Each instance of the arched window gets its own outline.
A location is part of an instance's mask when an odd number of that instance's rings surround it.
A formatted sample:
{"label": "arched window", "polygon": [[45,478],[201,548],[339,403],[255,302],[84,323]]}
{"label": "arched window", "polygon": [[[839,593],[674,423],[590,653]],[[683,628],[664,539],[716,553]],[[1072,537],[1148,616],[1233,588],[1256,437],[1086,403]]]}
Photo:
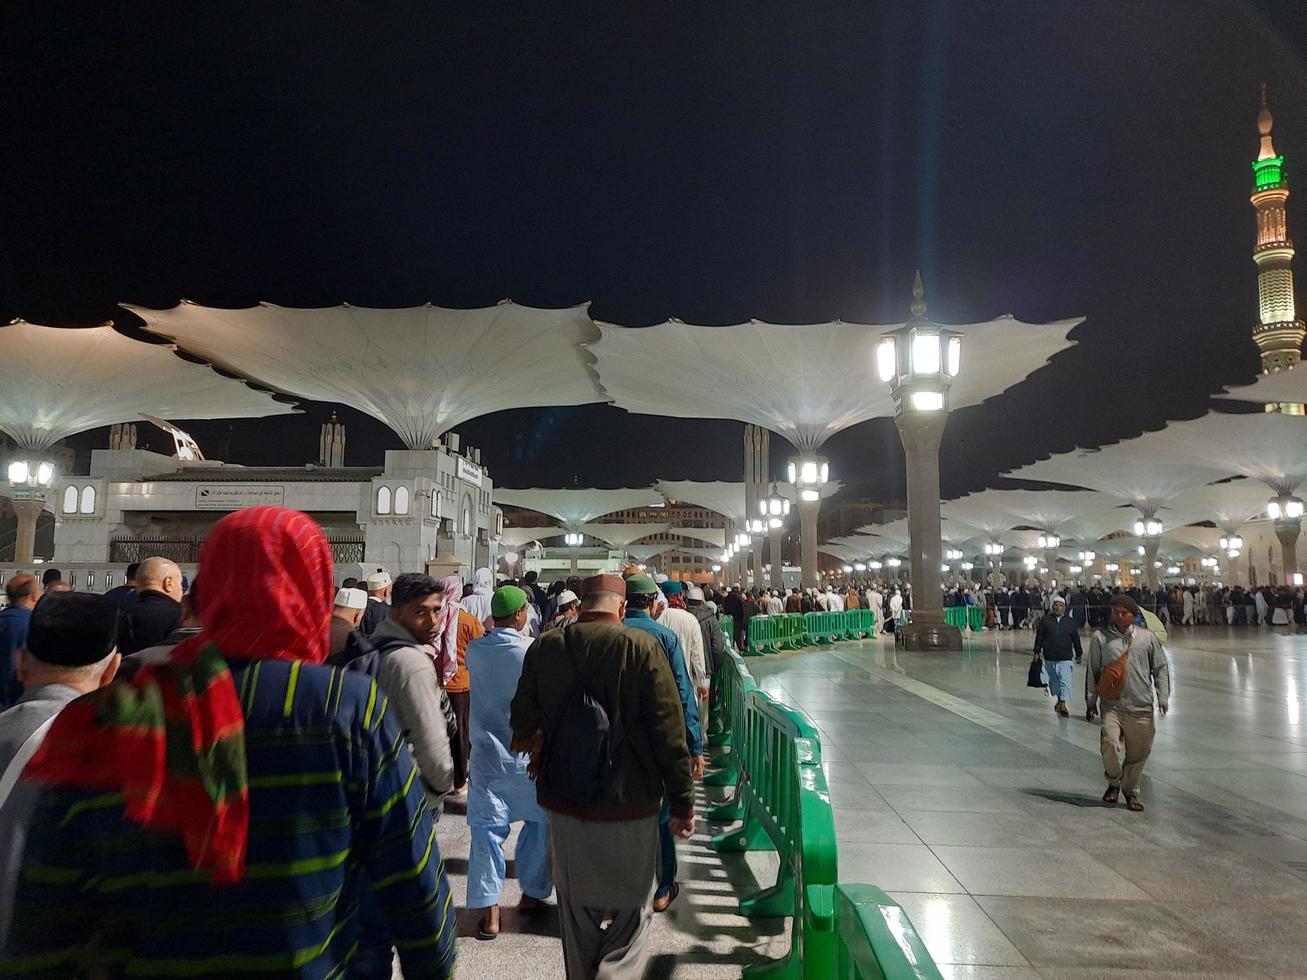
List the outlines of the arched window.
{"label": "arched window", "polygon": [[380,515],[386,515],[391,513],[391,491],[389,487],[382,486],[377,490],[376,507],[376,513]]}
{"label": "arched window", "polygon": [[470,493],[464,495],[462,510],[462,525],[461,530],[463,535],[468,536],[473,536],[475,529],[475,525],[473,515],[473,501]]}
{"label": "arched window", "polygon": [[410,497],[408,488],[405,486],[398,486],[394,493],[394,512],[398,515],[407,515],[409,512],[409,501]]}
{"label": "arched window", "polygon": [[73,514],[77,512],[79,495],[77,487],[73,486],[68,486],[64,493],[62,509],[63,513],[68,514]]}
{"label": "arched window", "polygon": [[96,507],[96,488],[91,485],[82,488],[80,502],[80,513],[85,514],[94,514]]}

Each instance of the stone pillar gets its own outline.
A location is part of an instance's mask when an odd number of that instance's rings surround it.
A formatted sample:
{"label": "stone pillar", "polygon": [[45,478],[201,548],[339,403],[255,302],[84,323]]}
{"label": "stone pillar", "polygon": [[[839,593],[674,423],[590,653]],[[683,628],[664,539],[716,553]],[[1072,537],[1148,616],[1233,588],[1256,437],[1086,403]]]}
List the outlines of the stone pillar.
{"label": "stone pillar", "polygon": [[780,589],[784,587],[783,574],[783,560],[781,552],[782,548],[783,527],[769,528],[769,558],[771,565],[770,581],[773,588]]}
{"label": "stone pillar", "polygon": [[1301,524],[1299,520],[1279,520],[1274,523],[1274,530],[1282,548],[1282,560],[1284,584],[1293,585],[1293,575],[1299,571],[1296,556],[1296,544],[1301,532]]}
{"label": "stone pillar", "polygon": [[[749,423],[744,430],[745,531],[748,521],[760,518],[758,502],[765,497],[769,478],[769,430]],[[754,537],[752,558],[753,586],[760,587],[763,583],[762,538]]]}
{"label": "stone pillar", "polygon": [[1143,558],[1145,564],[1144,571],[1145,577],[1148,587],[1151,591],[1156,591],[1159,583],[1157,569],[1154,564],[1160,547],[1160,537],[1145,537],[1144,543],[1145,552]]}
{"label": "stone pillar", "polygon": [[39,518],[44,509],[44,501],[40,499],[34,500],[23,500],[13,499],[12,504],[17,517],[17,532],[15,550],[15,563],[21,565],[31,564],[34,557],[36,531]]}
{"label": "stone pillar", "polygon": [[801,583],[803,587],[814,587],[819,585],[817,539],[817,523],[821,501],[806,501],[801,499],[796,503],[800,521],[801,571]]}
{"label": "stone pillar", "polygon": [[1044,554],[1044,564],[1048,570],[1044,578],[1044,582],[1046,586],[1051,586],[1052,582],[1057,578],[1057,549],[1045,549]]}
{"label": "stone pillar", "polygon": [[895,419],[905,453],[911,556],[910,576],[913,598],[912,621],[902,632],[905,648],[962,650],[961,632],[956,628],[945,624],[939,573],[942,552],[939,465],[939,448],[948,417],[945,412],[921,412],[903,411]]}

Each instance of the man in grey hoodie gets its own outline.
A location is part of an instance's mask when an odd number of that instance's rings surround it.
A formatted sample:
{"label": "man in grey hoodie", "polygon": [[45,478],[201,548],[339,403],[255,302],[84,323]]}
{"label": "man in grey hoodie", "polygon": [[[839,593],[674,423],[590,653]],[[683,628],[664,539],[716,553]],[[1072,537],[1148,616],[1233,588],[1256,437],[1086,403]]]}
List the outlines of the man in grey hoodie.
{"label": "man in grey hoodie", "polygon": [[[1092,719],[1100,700],[1096,685],[1104,670],[1127,653],[1124,688],[1117,700],[1102,699],[1100,747],[1108,787],[1102,799],[1110,806],[1115,806],[1123,788],[1129,810],[1137,812],[1145,809],[1139,798],[1139,783],[1152,746],[1155,731],[1154,696],[1162,714],[1167,715],[1170,690],[1169,665],[1161,643],[1153,633],[1134,623],[1139,611],[1137,603],[1128,595],[1113,596],[1110,605],[1110,620],[1107,628],[1094,633],[1089,646],[1085,688],[1087,719]],[[1120,752],[1124,742],[1124,760]]]}
{"label": "man in grey hoodie", "polygon": [[393,583],[388,617],[377,626],[370,639],[381,650],[376,671],[377,685],[386,696],[411,744],[420,774],[437,818],[440,812],[439,801],[453,789],[453,758],[435,662],[434,642],[440,628],[443,597],[440,581],[421,573],[407,573],[397,576]]}

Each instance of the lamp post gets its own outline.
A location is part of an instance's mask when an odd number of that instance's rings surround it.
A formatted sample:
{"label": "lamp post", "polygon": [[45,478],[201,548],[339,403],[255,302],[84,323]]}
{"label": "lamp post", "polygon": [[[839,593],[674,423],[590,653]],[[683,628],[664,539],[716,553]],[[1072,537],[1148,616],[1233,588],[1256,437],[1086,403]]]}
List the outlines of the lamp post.
{"label": "lamp post", "polygon": [[1291,585],[1299,584],[1295,578],[1298,572],[1296,553],[1296,544],[1301,532],[1301,521],[1304,511],[1304,504],[1302,500],[1287,493],[1282,493],[1269,501],[1267,507],[1268,516],[1272,519],[1275,533],[1281,544],[1284,584]]}
{"label": "lamp post", "polygon": [[15,562],[21,564],[30,563],[34,557],[36,528],[40,515],[45,508],[46,494],[55,479],[55,466],[50,460],[19,457],[11,460],[7,468],[8,492],[17,517],[17,529],[15,549]]}
{"label": "lamp post", "polygon": [[1156,591],[1159,583],[1154,563],[1160,546],[1160,538],[1162,531],[1162,523],[1150,514],[1146,514],[1143,518],[1135,522],[1134,527],[1135,532],[1143,541],[1140,553],[1145,559],[1145,572],[1148,586],[1151,590]]}
{"label": "lamp post", "polygon": [[782,589],[784,585],[783,576],[783,559],[781,554],[782,532],[785,519],[790,513],[790,500],[777,493],[774,482],[769,488],[769,494],[759,501],[759,513],[766,521],[769,540],[770,581],[773,588]]}
{"label": "lamp post", "polygon": [[801,581],[804,588],[818,585],[817,522],[820,506],[821,488],[829,480],[829,463],[825,457],[809,453],[791,458],[788,464],[787,477],[795,488],[800,521],[801,567]]}
{"label": "lamp post", "polygon": [[1051,586],[1056,578],[1056,569],[1057,551],[1061,542],[1059,536],[1050,530],[1038,536],[1038,545],[1044,553],[1044,562],[1049,570],[1049,575],[1044,584]]}
{"label": "lamp post", "polygon": [[961,334],[937,326],[925,318],[924,290],[919,272],[913,288],[912,318],[904,326],[881,337],[876,350],[877,369],[880,380],[890,383],[895,406],[895,421],[905,450],[913,600],[912,622],[900,632],[906,648],[962,650],[961,631],[945,623],[938,571],[941,565],[941,534],[939,448],[948,417],[948,389],[960,370]]}
{"label": "lamp post", "polygon": [[564,537],[565,543],[570,551],[570,575],[575,577],[578,573],[578,550],[584,539],[584,535],[579,532],[567,532]]}

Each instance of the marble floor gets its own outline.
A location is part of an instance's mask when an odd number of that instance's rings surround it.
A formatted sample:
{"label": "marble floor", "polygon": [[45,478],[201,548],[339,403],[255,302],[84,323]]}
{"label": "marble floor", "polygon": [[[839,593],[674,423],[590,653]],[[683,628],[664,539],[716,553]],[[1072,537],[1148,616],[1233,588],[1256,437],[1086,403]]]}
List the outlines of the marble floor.
{"label": "marble floor", "polygon": [[[958,978],[1307,977],[1307,732],[1303,718],[1307,678],[1307,635],[1267,629],[1177,628],[1167,643],[1174,688],[1169,716],[1160,719],[1142,790],[1145,813],[1105,808],[1097,724],[1054,714],[1051,699],[1025,686],[1032,634],[1028,631],[978,634],[961,653],[904,653],[885,638],[748,660],[761,687],[806,710],[822,731],[824,764],[835,809],[842,881],[877,883],[905,907],[945,976]],[[1083,691],[1083,668],[1076,667],[1076,691]]]}

